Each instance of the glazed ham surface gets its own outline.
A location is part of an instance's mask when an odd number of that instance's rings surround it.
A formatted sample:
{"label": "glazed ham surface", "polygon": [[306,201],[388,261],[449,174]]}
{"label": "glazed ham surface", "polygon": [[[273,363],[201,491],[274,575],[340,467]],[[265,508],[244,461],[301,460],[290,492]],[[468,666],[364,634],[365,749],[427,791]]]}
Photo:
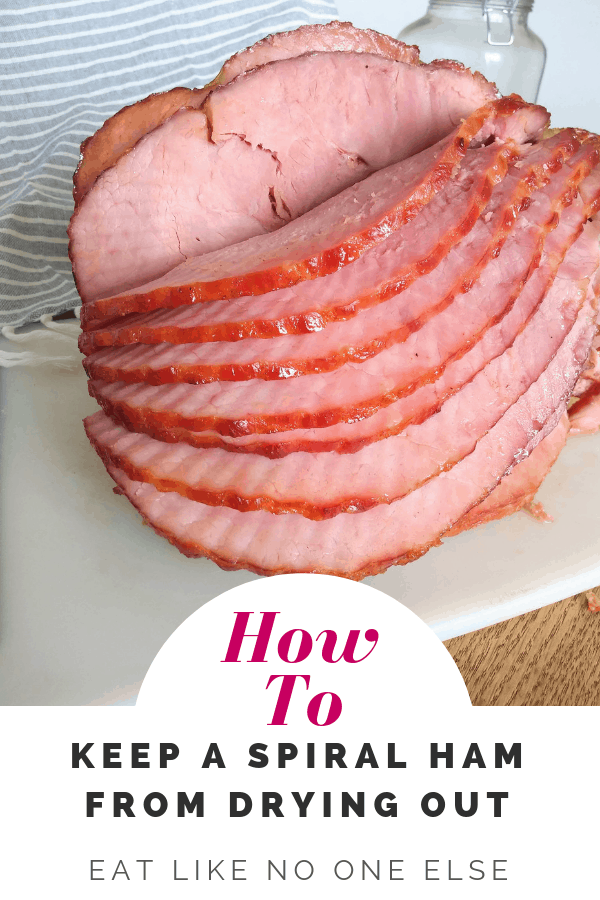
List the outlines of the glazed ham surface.
{"label": "glazed ham surface", "polygon": [[548,113],[515,97],[497,99],[493,86],[454,63],[418,64],[416,49],[334,22],[269,38],[228,61],[213,85],[201,90],[177,89],[122,110],[86,144],[75,184],[78,207],[70,229],[74,267],[83,301],[81,346],[91,392],[103,409],[85,422],[88,436],[118,486],[152,527],[188,556],[206,556],[226,568],[247,568],[262,574],[305,571],[359,578],[420,557],[444,538],[529,505],[571,431],[590,431],[600,405],[596,372],[599,274],[600,137],[570,128],[543,139]]}

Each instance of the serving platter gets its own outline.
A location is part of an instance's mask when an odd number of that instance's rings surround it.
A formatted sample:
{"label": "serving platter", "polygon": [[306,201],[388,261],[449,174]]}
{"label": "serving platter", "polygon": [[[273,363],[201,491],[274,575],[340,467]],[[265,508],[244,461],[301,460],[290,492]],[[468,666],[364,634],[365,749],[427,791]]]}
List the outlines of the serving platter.
{"label": "serving platter", "polygon": [[[147,528],[127,501],[113,494],[109,477],[87,441],[80,420],[98,407],[87,395],[85,375],[78,363],[66,370],[50,366],[0,370],[0,705],[130,704],[155,654],[174,629],[200,605],[235,585],[257,577],[247,572],[224,572],[207,560],[189,560]],[[545,525],[523,513],[452,538],[416,562],[369,579],[369,583],[406,604],[443,639],[472,631],[600,584],[600,436],[572,438],[537,496],[556,521]]]}

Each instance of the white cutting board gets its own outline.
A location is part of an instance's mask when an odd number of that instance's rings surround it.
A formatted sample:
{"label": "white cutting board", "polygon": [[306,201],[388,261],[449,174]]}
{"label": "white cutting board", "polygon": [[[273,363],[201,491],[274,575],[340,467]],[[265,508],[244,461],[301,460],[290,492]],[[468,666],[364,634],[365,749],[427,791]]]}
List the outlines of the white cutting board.
{"label": "white cutting board", "polygon": [[[246,572],[225,572],[206,560],[188,560],[146,527],[128,502],[112,493],[112,482],[85,437],[80,419],[97,408],[87,394],[84,372],[79,365],[69,373],[52,368],[0,370],[2,429],[0,452],[0,705],[115,703],[134,697],[148,667],[162,643],[189,614],[208,599],[254,576]],[[552,525],[539,524],[523,513],[452,539],[410,566],[394,568],[368,582],[408,605],[444,639],[476,629],[551,602],[600,583],[600,437],[571,439],[539,495],[556,520]]]}

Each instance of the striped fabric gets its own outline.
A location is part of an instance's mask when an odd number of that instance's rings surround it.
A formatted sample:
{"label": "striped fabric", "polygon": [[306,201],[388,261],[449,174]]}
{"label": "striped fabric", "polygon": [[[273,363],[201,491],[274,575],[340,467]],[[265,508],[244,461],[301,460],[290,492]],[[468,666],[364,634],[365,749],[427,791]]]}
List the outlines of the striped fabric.
{"label": "striped fabric", "polygon": [[233,53],[272,32],[286,30],[305,23],[324,22],[337,18],[335,5],[327,0],[236,0],[195,3],[185,0],[37,0],[6,0],[0,7],[0,325],[18,325],[37,320],[43,313],[58,313],[80,303],[70,271],[65,230],[72,212],[72,174],[78,160],[80,142],[120,108],[148,94],[178,86],[201,86],[215,77],[223,61]]}

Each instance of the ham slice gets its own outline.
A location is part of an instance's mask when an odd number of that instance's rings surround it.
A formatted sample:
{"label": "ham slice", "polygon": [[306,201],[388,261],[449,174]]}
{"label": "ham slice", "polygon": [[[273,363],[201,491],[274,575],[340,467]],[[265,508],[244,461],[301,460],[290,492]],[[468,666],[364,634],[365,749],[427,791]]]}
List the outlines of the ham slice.
{"label": "ham slice", "polygon": [[[132,312],[184,305],[209,300],[260,294],[328,274],[350,263],[416,215],[449,180],[455,166],[462,158],[470,141],[476,137],[481,141],[493,135],[522,142],[539,134],[547,120],[547,112],[539,107],[530,107],[517,99],[505,98],[475,112],[440,143],[343,191],[339,195],[272,234],[258,236],[228,248],[188,259],[165,277],[146,283],[134,293],[126,292],[90,302],[99,292],[83,291],[82,323],[86,329],[104,319]],[[210,183],[226,193],[233,188],[221,182],[227,170],[218,167]],[[165,239],[159,227],[153,235],[144,234],[144,248],[150,247],[154,237]],[[238,166],[231,178],[234,183],[244,176]],[[200,212],[213,220],[210,203]],[[128,258],[126,278],[133,279],[131,262]],[[158,129],[148,139],[159,140],[162,129]],[[249,203],[254,195],[248,186],[245,195]],[[172,215],[167,228],[174,231]],[[173,116],[170,127],[178,126]]]}
{"label": "ham slice", "polygon": [[84,423],[89,437],[118,486],[153,528],[189,556],[207,556],[226,568],[247,568],[262,574],[305,571],[360,578],[418,558],[446,537],[529,504],[571,430],[582,432],[600,422],[593,340],[598,326],[600,174],[600,137],[573,128],[542,139],[548,113],[513,96],[499,99],[494,86],[454,62],[418,63],[415,48],[334,22],[268,38],[229,60],[214,83],[199,91],[179,88],[120,112],[86,144],[75,182],[76,211],[70,226],[70,252],[83,303],[81,340],[90,391],[103,409]]}
{"label": "ham slice", "polygon": [[485,523],[511,515],[533,503],[536,493],[558,457],[566,442],[569,432],[569,416],[565,412],[556,427],[538,445],[528,457],[519,463],[499,484],[482,503],[475,507],[454,526],[445,536],[451,536]]}
{"label": "ham slice", "polygon": [[473,379],[422,424],[340,458],[331,453],[295,453],[275,461],[260,456],[231,454],[219,449],[197,450],[186,444],[169,445],[139,434],[129,433],[100,412],[86,421],[86,433],[105,462],[123,470],[132,480],[149,482],[162,491],[174,490],[186,497],[211,505],[226,505],[239,510],[266,509],[272,512],[296,512],[313,519],[327,518],[342,512],[358,512],[380,503],[391,503],[457,463],[472,451],[477,442],[542,373],[572,328],[585,299],[589,278],[599,264],[598,225],[589,226],[577,245],[570,250],[551,290],[507,352],[493,360]]}
{"label": "ham slice", "polygon": [[104,171],[112,167],[126,154],[147,134],[163,123],[182,108],[199,108],[209,92],[209,88],[195,89],[176,87],[169,91],[151,95],[131,105],[125,107],[111,117],[91,136],[82,143],[80,149],[80,159],[73,177],[73,193],[76,209]]}
{"label": "ham slice", "polygon": [[[562,170],[544,190],[535,194],[530,207],[522,213],[516,227],[498,257],[490,262],[470,291],[458,295],[450,305],[402,343],[396,344],[361,364],[348,363],[334,372],[279,381],[220,382],[197,385],[160,385],[90,382],[90,391],[107,411],[131,427],[160,437],[160,428],[174,426],[196,431],[211,430],[234,437],[244,434],[274,432],[302,428],[319,428],[372,416],[377,410],[413,393],[423,384],[435,382],[450,363],[461,358],[482,335],[507,315],[538,264],[547,232],[556,225],[557,212],[571,195],[560,178]],[[576,234],[585,219],[585,206],[580,200],[573,207]],[[490,347],[493,357],[504,352],[506,335],[496,332],[496,343]],[[536,302],[541,300],[555,269],[548,266],[548,275]],[[451,254],[429,277],[438,276]],[[445,398],[436,384],[438,404]],[[517,329],[524,323],[518,320]]]}
{"label": "ham slice", "polygon": [[[152,347],[136,346],[93,354],[83,363],[90,377],[114,382],[160,384],[177,382],[204,383],[208,381],[286,378],[317,372],[329,372],[349,361],[363,362],[422,328],[432,317],[446,308],[465,285],[473,283],[489,260],[498,253],[529,193],[549,180],[548,172],[556,169],[564,157],[579,145],[565,134],[535,147],[496,191],[483,219],[453,253],[439,253],[439,232],[450,249],[473,222],[472,191],[479,197],[479,181],[495,180],[496,154],[504,152],[496,147],[470,152],[476,159],[466,161],[462,173],[409,224],[354,263],[320,282],[318,293],[308,281],[296,289],[311,288],[321,301],[340,284],[336,299],[345,310],[351,303],[351,289],[362,291],[361,299],[392,297],[348,322],[335,323],[323,330],[295,337],[284,336],[267,341],[248,339],[239,344],[223,343]],[[554,193],[557,197],[567,181],[572,188],[584,178],[598,154],[597,145],[593,144],[576,156]],[[484,169],[469,190],[465,190],[480,154]],[[443,213],[459,217],[460,225],[447,234]],[[435,270],[431,276],[408,287],[421,270]],[[277,301],[273,294],[264,298],[264,305],[272,308]],[[377,282],[376,290],[364,291],[371,279]],[[408,262],[398,274],[398,261],[408,258]],[[411,261],[420,254],[419,264]]]}
{"label": "ham slice", "polygon": [[413,65],[419,64],[419,52],[417,48],[370,30],[357,29],[348,22],[331,22],[327,24],[305,25],[292,31],[272,35],[237,53],[226,62],[213,82],[204,88],[194,89],[178,87],[166,92],[155,94],[124,108],[108,119],[100,129],[82,144],[80,160],[73,178],[75,203],[77,207],[102,172],[111,167],[137,144],[140,139],[163,123],[182,108],[199,108],[214,85],[226,84],[243,73],[273,60],[289,58],[316,51],[347,51],[372,53]]}
{"label": "ham slice", "polygon": [[522,457],[529,455],[557,424],[587,356],[595,327],[593,320],[597,310],[590,299],[584,306],[574,329],[542,375],[478,443],[474,451],[460,463],[393,504],[380,504],[359,514],[344,513],[318,523],[295,513],[277,517],[267,511],[243,512],[223,507],[210,507],[172,492],[161,492],[149,484],[132,481],[122,471],[111,466],[108,470],[122,491],[152,527],[189,556],[207,556],[225,568],[247,568],[264,575],[288,572],[322,572],[357,579],[386,570],[389,565],[413,561],[439,542],[444,533],[486,497]]}

